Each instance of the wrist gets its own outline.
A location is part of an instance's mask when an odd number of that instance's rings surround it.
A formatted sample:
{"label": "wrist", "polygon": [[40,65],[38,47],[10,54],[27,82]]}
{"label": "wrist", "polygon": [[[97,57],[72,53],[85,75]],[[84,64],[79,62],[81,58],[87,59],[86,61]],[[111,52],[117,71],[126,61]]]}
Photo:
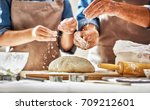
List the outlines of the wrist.
{"label": "wrist", "polygon": [[97,30],[96,26],[93,24],[89,24],[85,25],[82,29],[82,31],[89,30]]}
{"label": "wrist", "polygon": [[62,32],[63,35],[72,35],[76,32],[74,31],[72,32]]}
{"label": "wrist", "polygon": [[96,27],[96,26],[92,24],[89,24],[85,25],[82,29],[82,31],[94,31],[92,32],[96,33],[97,36],[99,36],[99,32]]}
{"label": "wrist", "polygon": [[27,30],[27,34],[28,38],[32,41],[36,40],[36,34],[34,30],[34,28],[31,28]]}

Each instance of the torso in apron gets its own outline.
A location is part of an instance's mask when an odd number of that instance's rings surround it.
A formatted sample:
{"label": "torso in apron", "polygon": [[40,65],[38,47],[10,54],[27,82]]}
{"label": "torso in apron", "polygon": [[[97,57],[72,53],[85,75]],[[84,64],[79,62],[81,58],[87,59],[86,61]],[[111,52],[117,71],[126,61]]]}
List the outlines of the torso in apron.
{"label": "torso in apron", "polygon": [[[64,6],[64,1],[62,0],[52,0],[46,0],[50,2],[45,2],[26,0],[12,0],[11,9],[11,15],[12,23],[14,30],[21,30],[29,28],[32,28],[38,25],[42,25],[52,30],[57,30],[57,27],[61,20]],[[50,62],[55,59],[59,57],[60,55],[59,47],[57,41],[55,42],[43,42],[33,41],[33,42],[25,44],[18,46],[13,47],[13,51],[16,52],[29,52],[29,58],[27,64],[24,69],[27,70],[47,70],[47,68]]]}
{"label": "torso in apron", "polygon": [[[115,56],[113,52],[113,47],[114,45],[117,40],[128,40],[139,43],[145,44],[149,44],[150,42],[150,30],[147,29],[140,26],[136,25],[132,23],[130,23],[117,17],[107,17],[109,18],[100,20],[100,37],[98,47],[98,53],[102,60],[101,62],[108,63],[114,63],[115,61]],[[114,1],[122,2],[126,2],[130,4],[143,5],[148,5],[150,2],[150,0],[116,0]]]}

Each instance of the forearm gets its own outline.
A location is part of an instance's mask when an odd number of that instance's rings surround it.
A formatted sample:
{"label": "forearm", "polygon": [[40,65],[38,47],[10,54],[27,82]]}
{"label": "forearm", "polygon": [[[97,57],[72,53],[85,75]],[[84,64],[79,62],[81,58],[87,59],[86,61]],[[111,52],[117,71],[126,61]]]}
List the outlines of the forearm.
{"label": "forearm", "polygon": [[116,10],[115,12],[116,16],[129,22],[131,22],[135,24],[139,25],[143,27],[149,27],[150,25],[150,13],[149,9],[145,8],[145,7],[133,5],[124,3],[120,3],[116,2]]}
{"label": "forearm", "polygon": [[16,31],[7,31],[3,34],[0,36],[0,46],[15,46],[23,44],[30,42],[31,42],[35,39],[32,38],[32,29],[26,29],[28,30]]}
{"label": "forearm", "polygon": [[74,43],[73,44],[74,34],[69,34],[63,33],[61,37],[60,44],[64,51],[68,51],[73,47]]}

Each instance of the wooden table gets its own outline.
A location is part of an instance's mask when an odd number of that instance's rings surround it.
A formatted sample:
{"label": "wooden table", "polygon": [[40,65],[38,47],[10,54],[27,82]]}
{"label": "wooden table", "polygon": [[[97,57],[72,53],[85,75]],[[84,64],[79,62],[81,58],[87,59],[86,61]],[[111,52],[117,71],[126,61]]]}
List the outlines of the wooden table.
{"label": "wooden table", "polygon": [[[150,91],[150,83],[144,83],[142,84],[136,83],[129,85],[118,84],[108,83],[102,82],[100,79],[105,76],[105,77],[108,76],[118,77],[118,75],[113,73],[112,74],[98,72],[96,73],[86,73],[86,75],[90,76],[87,78],[91,79],[90,78],[93,80],[87,80],[84,82],[71,82],[67,80],[65,80],[62,82],[50,82],[49,80],[43,81],[45,82],[28,80],[12,81],[0,81],[0,92],[13,93],[136,93],[149,93]],[[58,75],[58,73],[50,73],[46,71],[42,72],[43,71],[38,72],[40,71],[26,71],[22,72],[22,75],[28,74],[28,76],[33,77],[41,77],[41,76],[46,79],[47,78],[51,75],[53,76]],[[69,73],[59,73],[59,76],[60,75],[64,75],[67,79],[68,74]],[[76,74],[74,73],[73,73],[71,74]],[[23,75],[22,77],[24,77]]]}
{"label": "wooden table", "polygon": [[64,81],[65,80],[68,80],[69,75],[83,75],[85,76],[87,80],[101,80],[102,77],[117,77],[122,76],[115,72],[102,72],[88,73],[72,73],[58,72],[41,71],[22,71],[21,73],[21,77],[30,77],[39,78],[43,78],[48,80],[49,78],[49,76],[63,76]]}

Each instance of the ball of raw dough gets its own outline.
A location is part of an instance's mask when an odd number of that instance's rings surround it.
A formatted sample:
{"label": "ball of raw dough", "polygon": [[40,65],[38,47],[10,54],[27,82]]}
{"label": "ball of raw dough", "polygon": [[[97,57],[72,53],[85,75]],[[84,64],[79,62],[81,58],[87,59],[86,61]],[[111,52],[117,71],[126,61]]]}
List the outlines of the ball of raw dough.
{"label": "ball of raw dough", "polygon": [[64,57],[60,57],[55,60],[51,62],[48,69],[50,70],[48,71],[57,72],[68,72],[72,73],[70,72],[74,73],[72,72],[77,73],[90,73],[95,72],[95,68],[93,66],[87,59],[75,56],[62,56]]}

